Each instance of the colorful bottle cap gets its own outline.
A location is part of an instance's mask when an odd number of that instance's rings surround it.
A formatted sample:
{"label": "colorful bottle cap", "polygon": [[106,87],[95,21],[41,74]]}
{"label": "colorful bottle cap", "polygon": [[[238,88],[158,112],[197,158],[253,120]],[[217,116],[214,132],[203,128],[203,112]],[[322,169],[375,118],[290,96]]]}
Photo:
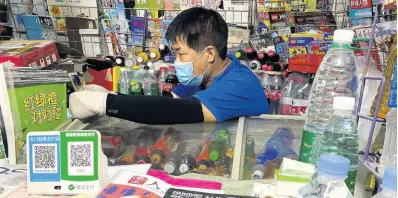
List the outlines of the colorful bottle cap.
{"label": "colorful bottle cap", "polygon": [[151,58],[153,59],[157,57],[157,56],[156,52],[151,52],[150,55]]}
{"label": "colorful bottle cap", "polygon": [[126,58],[125,61],[125,65],[128,67],[134,67],[132,66],[136,64],[134,59],[132,58]]}
{"label": "colorful bottle cap", "polygon": [[215,161],[219,159],[219,152],[217,151],[211,151],[209,155],[209,158],[213,161]]}
{"label": "colorful bottle cap", "polygon": [[143,63],[144,59],[143,57],[138,57],[137,60],[139,63]]}
{"label": "colorful bottle cap", "polygon": [[189,171],[189,166],[186,164],[181,164],[179,168],[179,172],[182,174],[183,174]]}
{"label": "colorful bottle cap", "polygon": [[205,171],[208,169],[207,165],[201,164],[203,165],[199,165],[198,169],[200,172]]}
{"label": "colorful bottle cap", "polygon": [[382,181],[382,186],[383,188],[387,188],[394,191],[397,191],[397,168],[393,166],[388,166],[385,170],[384,175]]}
{"label": "colorful bottle cap", "polygon": [[350,166],[350,160],[342,156],[329,154],[322,154],[319,159],[318,164],[318,174],[320,175],[338,179],[346,179],[348,176],[348,174]]}
{"label": "colorful bottle cap", "polygon": [[164,44],[160,44],[159,47],[160,50],[165,50],[166,48],[166,46]]}
{"label": "colorful bottle cap", "polygon": [[174,162],[168,161],[170,162],[166,162],[163,167],[163,170],[170,174],[174,173],[175,169],[175,165],[176,166]]}
{"label": "colorful bottle cap", "polygon": [[160,163],[162,159],[160,155],[158,154],[153,154],[151,158],[152,163],[155,164],[160,164]]}
{"label": "colorful bottle cap", "polygon": [[133,65],[133,69],[136,70],[140,69],[139,68],[139,65]]}
{"label": "colorful bottle cap", "polygon": [[264,54],[263,53],[259,53],[258,55],[258,59],[263,59],[264,58]]}
{"label": "colorful bottle cap", "polygon": [[254,170],[253,176],[253,180],[259,180],[263,178],[263,172],[259,170],[255,171]]}
{"label": "colorful bottle cap", "polygon": [[240,58],[242,55],[243,54],[239,51],[236,51],[234,55],[235,55],[236,58]]}

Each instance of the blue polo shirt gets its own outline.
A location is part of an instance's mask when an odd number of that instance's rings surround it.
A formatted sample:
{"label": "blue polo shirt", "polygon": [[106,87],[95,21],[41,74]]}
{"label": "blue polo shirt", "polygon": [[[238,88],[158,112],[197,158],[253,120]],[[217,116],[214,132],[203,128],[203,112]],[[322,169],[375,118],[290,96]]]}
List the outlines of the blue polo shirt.
{"label": "blue polo shirt", "polygon": [[243,116],[255,116],[268,113],[269,107],[264,91],[258,79],[252,71],[247,67],[243,65],[233,56],[228,56],[228,58],[232,59],[232,63],[221,73],[216,77],[208,88],[202,91],[199,86],[185,86],[180,84],[172,91],[181,98],[188,97],[195,97],[205,106],[209,109],[216,118],[217,122],[221,122],[226,120]]}

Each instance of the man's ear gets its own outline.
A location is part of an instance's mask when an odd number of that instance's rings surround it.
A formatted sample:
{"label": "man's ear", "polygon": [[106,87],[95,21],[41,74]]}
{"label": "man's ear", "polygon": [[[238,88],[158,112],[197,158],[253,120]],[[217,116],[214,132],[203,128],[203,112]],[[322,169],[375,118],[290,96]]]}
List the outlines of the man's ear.
{"label": "man's ear", "polygon": [[211,46],[207,48],[206,51],[207,52],[209,56],[208,57],[208,62],[210,63],[214,63],[215,60],[218,55],[217,50],[212,46]]}

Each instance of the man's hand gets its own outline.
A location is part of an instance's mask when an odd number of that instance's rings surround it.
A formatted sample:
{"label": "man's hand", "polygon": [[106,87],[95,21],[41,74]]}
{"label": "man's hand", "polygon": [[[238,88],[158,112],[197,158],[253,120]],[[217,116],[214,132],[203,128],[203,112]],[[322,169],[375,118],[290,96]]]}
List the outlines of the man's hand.
{"label": "man's hand", "polygon": [[89,91],[81,91],[79,92],[75,92],[70,95],[69,100],[69,108],[73,118],[82,119],[97,115],[101,116],[106,114],[106,101],[108,93]]}

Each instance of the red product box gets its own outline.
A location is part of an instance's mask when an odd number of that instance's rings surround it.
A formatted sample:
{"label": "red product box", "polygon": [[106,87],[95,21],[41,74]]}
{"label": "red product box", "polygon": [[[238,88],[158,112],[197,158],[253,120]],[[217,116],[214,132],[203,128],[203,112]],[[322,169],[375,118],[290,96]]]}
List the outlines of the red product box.
{"label": "red product box", "polygon": [[42,67],[47,66],[59,60],[60,58],[59,53],[57,49],[55,41],[39,41],[17,40],[11,41],[0,41],[0,62],[10,61],[16,65],[14,66],[21,67]]}
{"label": "red product box", "polygon": [[113,77],[114,73],[112,68],[110,68],[98,71],[89,67],[88,66],[86,71],[84,71],[83,77],[84,75],[84,80],[87,85],[92,84],[100,85],[110,91],[114,91],[113,86]]}

